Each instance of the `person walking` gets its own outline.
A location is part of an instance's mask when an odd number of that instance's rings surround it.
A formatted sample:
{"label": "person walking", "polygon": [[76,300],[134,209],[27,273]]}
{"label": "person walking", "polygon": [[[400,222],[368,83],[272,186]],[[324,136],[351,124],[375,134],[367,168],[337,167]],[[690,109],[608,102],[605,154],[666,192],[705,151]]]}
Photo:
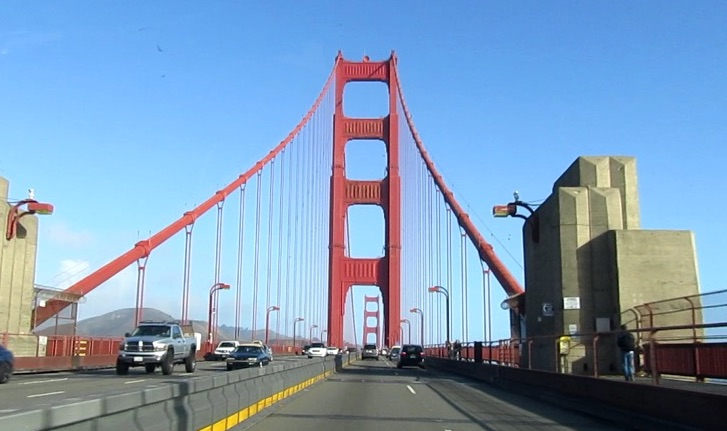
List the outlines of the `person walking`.
{"label": "person walking", "polygon": [[624,376],[626,381],[634,381],[634,362],[635,340],[634,336],[627,329],[627,325],[621,325],[621,331],[617,337],[617,345],[621,351],[622,355],[622,363]]}

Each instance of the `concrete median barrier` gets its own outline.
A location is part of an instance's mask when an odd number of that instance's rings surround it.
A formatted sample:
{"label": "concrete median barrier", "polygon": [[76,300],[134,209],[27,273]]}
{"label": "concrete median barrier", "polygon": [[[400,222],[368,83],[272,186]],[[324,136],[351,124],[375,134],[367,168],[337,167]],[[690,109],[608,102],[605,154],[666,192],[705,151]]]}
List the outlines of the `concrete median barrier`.
{"label": "concrete median barrier", "polygon": [[121,429],[128,431],[198,431],[227,430],[250,417],[331,374],[335,368],[335,359],[330,357],[323,360],[318,359],[269,365],[268,367],[224,372],[213,376],[193,377],[188,379],[171,381],[160,381],[160,386],[148,388],[138,391],[112,395],[100,398],[82,397],[67,400],[55,406],[41,409],[14,412],[0,416],[0,430],[37,431],[41,430],[86,431]]}

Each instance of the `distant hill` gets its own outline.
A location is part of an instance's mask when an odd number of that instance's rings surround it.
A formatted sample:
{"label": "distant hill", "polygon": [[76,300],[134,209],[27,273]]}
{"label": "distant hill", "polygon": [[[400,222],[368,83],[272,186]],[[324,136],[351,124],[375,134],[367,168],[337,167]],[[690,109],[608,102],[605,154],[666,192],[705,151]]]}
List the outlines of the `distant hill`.
{"label": "distant hill", "polygon": [[[125,333],[134,330],[135,308],[126,308],[113,311],[102,315],[89,318],[78,321],[76,325],[76,335],[98,337],[123,337]],[[39,335],[73,335],[74,325],[69,323],[44,328],[34,331]],[[144,308],[142,314],[143,320],[172,321],[177,320],[172,316],[154,308]],[[265,334],[264,328],[256,330],[253,337],[249,329],[241,328],[239,340],[264,339]],[[218,340],[234,339],[235,331],[234,327],[223,325],[218,328]],[[192,321],[194,331],[202,334],[203,339],[207,339],[207,321]],[[270,341],[277,339],[284,340],[292,337],[280,335],[271,330],[269,334]]]}

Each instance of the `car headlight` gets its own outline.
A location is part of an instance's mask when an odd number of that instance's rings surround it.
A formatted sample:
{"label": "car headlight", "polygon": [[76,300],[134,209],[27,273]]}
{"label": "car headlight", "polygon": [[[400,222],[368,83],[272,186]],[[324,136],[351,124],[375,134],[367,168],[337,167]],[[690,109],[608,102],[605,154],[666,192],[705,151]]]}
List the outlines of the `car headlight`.
{"label": "car headlight", "polygon": [[166,345],[154,344],[153,347],[154,347],[154,351],[164,351],[168,348],[167,347]]}

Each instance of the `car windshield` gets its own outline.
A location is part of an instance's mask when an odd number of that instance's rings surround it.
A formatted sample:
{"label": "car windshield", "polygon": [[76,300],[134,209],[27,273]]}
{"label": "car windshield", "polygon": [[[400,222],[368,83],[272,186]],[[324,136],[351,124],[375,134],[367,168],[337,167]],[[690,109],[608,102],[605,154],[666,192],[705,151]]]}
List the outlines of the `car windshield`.
{"label": "car windshield", "polygon": [[235,343],[231,342],[221,342],[218,347],[219,348],[224,348],[235,347]]}
{"label": "car windshield", "polygon": [[144,325],[136,328],[131,334],[131,336],[149,336],[166,337],[170,337],[171,335],[170,327],[167,325]]}
{"label": "car windshield", "polygon": [[236,352],[241,353],[252,353],[257,354],[262,353],[262,349],[260,347],[256,346],[238,346],[236,350]]}
{"label": "car windshield", "polygon": [[408,346],[404,346],[402,347],[402,351],[409,353],[417,353],[422,351],[422,350],[421,346],[415,345],[412,345]]}
{"label": "car windshield", "polygon": [[375,350],[376,348],[376,346],[372,344],[368,344],[364,346],[364,349],[369,350]]}
{"label": "car windshield", "polygon": [[394,354],[398,354],[400,352],[401,348],[397,347],[395,347],[391,349],[391,353]]}
{"label": "car windshield", "polygon": [[312,343],[311,347],[314,348],[321,348],[325,347],[323,343]]}

